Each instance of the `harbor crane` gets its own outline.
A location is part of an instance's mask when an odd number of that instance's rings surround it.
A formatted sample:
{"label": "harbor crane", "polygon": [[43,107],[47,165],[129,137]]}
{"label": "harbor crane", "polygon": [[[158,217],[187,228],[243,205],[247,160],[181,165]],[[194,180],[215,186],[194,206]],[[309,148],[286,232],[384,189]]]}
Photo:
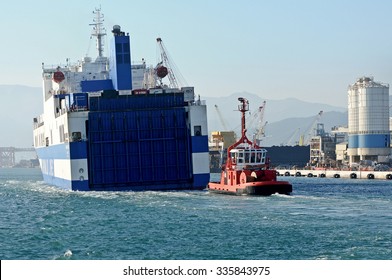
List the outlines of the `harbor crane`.
{"label": "harbor crane", "polygon": [[286,146],[297,145],[300,143],[297,141],[293,144],[292,145],[292,141],[298,136],[296,135],[300,133],[300,128],[297,128],[291,135],[287,141],[282,144],[282,145]]}
{"label": "harbor crane", "polygon": [[173,61],[170,57],[166,48],[163,43],[162,39],[157,37],[156,41],[160,50],[161,62],[159,62],[155,68],[156,76],[157,74],[162,86],[162,79],[167,76],[169,80],[171,89],[172,88],[179,88],[179,84],[185,85],[185,80],[180,73],[175,65]]}
{"label": "harbor crane", "polygon": [[214,106],[220,121],[223,127],[224,131],[229,131],[228,127],[224,119],[222,114],[221,113],[219,108],[218,105],[215,104]]}
{"label": "harbor crane", "polygon": [[264,115],[266,103],[266,101],[264,101],[262,105],[258,109],[258,124],[254,137],[254,142],[255,140],[257,145],[261,145],[262,137],[265,137],[265,128],[268,123],[268,121],[265,121],[264,123]]}
{"label": "harbor crane", "polygon": [[309,127],[307,131],[308,133],[305,139],[305,135],[301,135],[299,145],[302,146],[308,145],[312,136],[312,134],[314,130],[316,125],[319,121],[323,113],[322,109],[316,116],[310,127]]}
{"label": "harbor crane", "polygon": [[[260,138],[265,137],[265,127],[268,123],[269,122],[264,122],[264,114],[266,105],[266,101],[263,101],[262,105],[255,111],[252,113],[246,126],[250,128],[254,126],[253,141],[255,141],[257,145],[259,145],[262,139]],[[255,120],[258,123],[254,125]]]}

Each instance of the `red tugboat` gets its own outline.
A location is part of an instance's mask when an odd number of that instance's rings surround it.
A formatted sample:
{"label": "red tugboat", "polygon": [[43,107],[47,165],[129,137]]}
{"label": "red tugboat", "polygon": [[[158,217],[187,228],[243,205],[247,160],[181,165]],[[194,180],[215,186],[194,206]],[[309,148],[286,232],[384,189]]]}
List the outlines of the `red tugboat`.
{"label": "red tugboat", "polygon": [[222,168],[221,177],[220,182],[211,182],[207,185],[209,191],[227,194],[242,195],[261,195],[268,196],[276,193],[289,195],[292,191],[292,185],[286,181],[277,181],[276,171],[269,168],[269,161],[266,157],[267,151],[251,141],[246,137],[245,118],[245,112],[249,110],[249,103],[247,99],[241,97],[237,99],[242,103],[237,107],[242,114],[242,138],[227,149],[227,162]]}

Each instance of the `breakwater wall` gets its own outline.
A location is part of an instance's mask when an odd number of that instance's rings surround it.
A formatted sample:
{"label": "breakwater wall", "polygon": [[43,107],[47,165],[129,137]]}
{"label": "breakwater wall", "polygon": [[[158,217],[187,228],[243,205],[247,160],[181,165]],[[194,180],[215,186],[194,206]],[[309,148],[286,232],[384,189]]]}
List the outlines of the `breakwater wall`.
{"label": "breakwater wall", "polygon": [[311,177],[334,178],[340,178],[363,179],[375,179],[392,180],[392,171],[359,171],[337,170],[332,170],[328,169],[320,170],[304,170],[306,169],[293,170],[277,169],[278,176],[284,176],[307,177]]}

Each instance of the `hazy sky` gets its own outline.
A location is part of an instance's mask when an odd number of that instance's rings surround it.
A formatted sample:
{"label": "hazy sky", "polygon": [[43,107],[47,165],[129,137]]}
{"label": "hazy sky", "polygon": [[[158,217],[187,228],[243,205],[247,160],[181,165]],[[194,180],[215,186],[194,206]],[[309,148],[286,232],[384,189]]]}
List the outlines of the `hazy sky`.
{"label": "hazy sky", "polygon": [[41,87],[41,63],[52,65],[64,63],[66,58],[76,61],[86,55],[96,57],[95,42],[90,39],[93,8],[101,6],[108,35],[114,23],[120,25],[124,31],[130,33],[132,60],[139,61],[144,57],[149,65],[158,63],[156,37],[161,37],[175,63],[190,86],[195,86],[196,93],[202,96],[226,96],[237,91],[247,91],[268,99],[281,99],[289,97],[347,107],[347,86],[363,75],[373,75],[377,81],[392,83],[392,1],[381,0],[363,1],[348,1],[340,0],[324,1],[202,0],[173,0],[159,1],[147,0],[129,1],[104,0],[98,1],[73,0],[61,1],[14,1],[1,2],[2,13],[0,20],[2,42],[0,46],[0,63],[1,67],[0,84],[17,84]]}

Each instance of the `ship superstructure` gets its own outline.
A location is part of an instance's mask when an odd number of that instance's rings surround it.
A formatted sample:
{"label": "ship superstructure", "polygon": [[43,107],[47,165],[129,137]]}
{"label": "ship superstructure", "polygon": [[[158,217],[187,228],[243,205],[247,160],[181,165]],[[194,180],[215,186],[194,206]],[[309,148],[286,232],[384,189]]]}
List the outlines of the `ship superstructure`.
{"label": "ship superstructure", "polygon": [[98,54],[95,60],[87,56],[77,63],[51,67],[42,64],[44,114],[34,119],[34,142],[44,179],[47,183],[73,190],[155,190],[178,189],[204,189],[209,180],[208,132],[205,101],[195,98],[194,87],[169,87],[162,84],[162,77],[157,75],[157,68],[147,67],[145,62],[133,65],[131,61],[130,37],[117,25],[113,26],[109,57],[104,57],[103,40],[106,32],[103,26],[103,17],[100,10],[96,10],[92,36],[96,37]]}

